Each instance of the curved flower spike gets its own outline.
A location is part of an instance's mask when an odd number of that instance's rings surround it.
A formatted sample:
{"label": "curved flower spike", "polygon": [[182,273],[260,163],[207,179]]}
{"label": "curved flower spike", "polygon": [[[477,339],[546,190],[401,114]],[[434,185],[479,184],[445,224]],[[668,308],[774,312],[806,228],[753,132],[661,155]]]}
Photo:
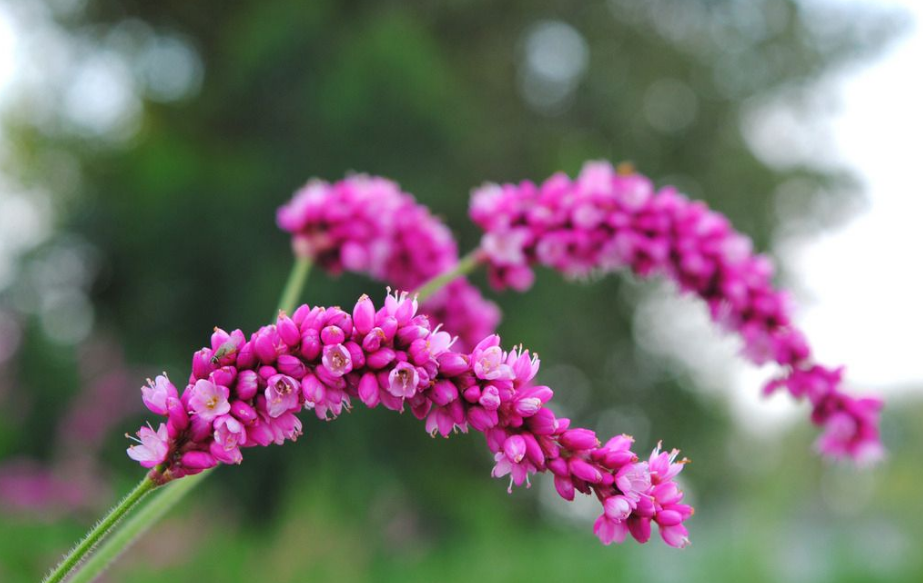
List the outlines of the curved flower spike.
{"label": "curved flower spike", "polygon": [[556,417],[547,406],[553,395],[551,388],[532,384],[540,363],[526,350],[503,351],[498,335],[485,337],[471,353],[450,352],[447,333],[431,328],[428,317],[418,314],[415,298],[395,293],[378,310],[367,296],[362,296],[351,311],[303,305],[289,318],[282,313],[274,325],[262,328],[220,358],[214,358],[226,342],[216,342],[194,354],[190,381],[174,406],[161,407],[160,391],[172,394],[165,378],[144,393],[154,412],[167,418],[156,432],[147,425],[139,430],[140,444],[128,448],[128,455],[151,469],[151,478],[159,484],[221,464],[241,463],[244,449],[297,439],[304,429],[296,414],[303,409],[313,410],[320,420],[335,419],[356,400],[368,406],[403,411],[407,406],[433,436],[475,430],[483,433],[496,462],[491,475],[509,479],[509,487],[527,485],[531,474],[550,471],[561,496],[572,501],[576,491],[597,496],[603,509],[594,531],[603,543],[620,542],[629,533],[641,543],[649,539],[652,523],[656,523],[666,544],[680,548],[688,543],[684,521],[692,514],[674,480],[684,461],[676,462],[676,451],[661,454],[659,446],[645,462],[631,451],[632,438],[620,435],[602,445],[593,431],[570,427],[570,420]]}
{"label": "curved flower spike", "polygon": [[[469,215],[484,231],[481,247],[489,258],[490,280],[495,287],[523,290],[532,285],[532,265],[541,264],[573,277],[628,268],[641,278],[660,274],[674,281],[683,292],[693,292],[708,304],[713,320],[743,338],[745,356],[757,365],[774,360],[788,371],[766,387],[767,392],[784,387],[796,398],[806,397],[812,405],[812,421],[825,429],[816,445],[822,453],[835,457],[850,457],[861,463],[874,461],[885,453],[879,438],[878,419],[883,402],[875,398],[854,398],[841,392],[842,369],[830,369],[814,362],[804,334],[793,325],[788,294],[772,288],[773,266],[767,257],[753,254],[751,240],[734,230],[725,216],[709,209],[705,203],[690,201],[670,186],[656,192],[651,180],[627,167],[614,168],[606,162],[589,162],[574,181],[559,172],[540,185],[528,181],[517,184],[487,184],[473,192]],[[601,529],[615,540],[625,534],[602,525]]]}

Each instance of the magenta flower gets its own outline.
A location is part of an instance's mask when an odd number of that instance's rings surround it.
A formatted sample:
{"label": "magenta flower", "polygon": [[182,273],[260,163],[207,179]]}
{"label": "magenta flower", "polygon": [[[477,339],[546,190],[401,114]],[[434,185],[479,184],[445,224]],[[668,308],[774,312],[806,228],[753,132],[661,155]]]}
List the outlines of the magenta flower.
{"label": "magenta flower", "polygon": [[[344,270],[364,274],[402,289],[415,289],[429,279],[452,269],[459,261],[457,245],[449,229],[424,206],[417,203],[411,195],[401,191],[398,185],[384,178],[364,175],[353,175],[332,184],[314,179],[296,193],[287,204],[277,210],[278,227],[293,235],[293,247],[297,255],[308,257],[328,271],[338,273]],[[443,323],[448,331],[460,338],[456,349],[468,349],[494,331],[500,319],[499,309],[464,278],[459,278],[429,299],[424,307],[435,323]]]}
{"label": "magenta flower", "polygon": [[244,449],[295,440],[303,433],[302,423],[294,413],[303,408],[312,409],[319,419],[336,419],[356,398],[366,406],[409,411],[424,422],[427,433],[445,436],[474,429],[483,433],[495,462],[491,474],[499,479],[509,476],[509,492],[515,486],[529,485],[530,475],[551,471],[559,494],[572,501],[577,493],[594,494],[603,505],[603,515],[594,530],[604,543],[623,540],[628,532],[641,543],[649,538],[652,524],[657,524],[666,543],[676,546],[687,544],[684,523],[692,509],[681,504],[682,495],[673,481],[683,464],[675,461],[676,453],[661,454],[658,447],[645,463],[631,451],[632,439],[621,435],[601,445],[594,431],[573,427],[568,419],[559,418],[546,406],[554,394],[549,387],[532,384],[541,363],[525,349],[503,350],[495,334],[481,340],[470,354],[449,351],[453,340],[418,313],[416,300],[404,293],[389,295],[378,311],[367,296],[360,299],[349,313],[341,309],[301,306],[290,317],[281,313],[273,326],[265,326],[242,342],[221,336],[193,356],[193,374],[180,399],[167,395],[166,422],[155,432],[147,426],[139,430],[140,445],[129,447],[129,456],[152,469],[151,476],[159,484],[221,464],[241,463]]}
{"label": "magenta flower", "polygon": [[[706,302],[716,323],[742,337],[744,355],[757,365],[772,361],[785,367],[785,374],[766,388],[786,387],[795,398],[807,398],[813,406],[812,421],[825,428],[817,449],[828,455],[871,461],[883,455],[877,423],[882,401],[875,399],[855,399],[842,393],[842,369],[831,370],[814,363],[805,337],[793,324],[789,295],[772,287],[773,266],[767,257],[753,254],[750,239],[734,231],[727,219],[700,202],[691,201],[669,187],[656,191],[650,180],[628,168],[615,169],[606,162],[587,163],[575,181],[559,173],[539,185],[527,181],[519,184],[486,185],[472,193],[470,216],[484,231],[481,247],[489,262],[489,279],[495,287],[523,290],[532,284],[532,266],[537,263],[557,270],[569,277],[584,277],[594,273],[628,269],[642,277],[661,275],[673,280],[682,292],[693,292]],[[484,362],[476,371],[496,363],[491,354],[483,354]]]}
{"label": "magenta flower", "polygon": [[401,362],[389,373],[388,380],[389,384],[388,389],[391,394],[399,398],[409,399],[415,395],[420,379],[416,367],[406,362]]}
{"label": "magenta flower", "polygon": [[228,401],[229,391],[227,387],[216,385],[211,381],[202,379],[197,381],[193,387],[189,401],[189,405],[191,408],[191,414],[195,414],[201,421],[209,422],[219,415],[224,415],[230,411],[230,405]]}
{"label": "magenta flower", "polygon": [[282,374],[275,374],[266,381],[267,386],[265,394],[269,416],[272,418],[278,418],[284,413],[291,411],[297,411],[301,409],[300,392],[299,382],[292,378]]}
{"label": "magenta flower", "polygon": [[141,427],[137,433],[138,437],[138,445],[132,445],[127,450],[128,456],[139,462],[143,467],[152,468],[165,461],[169,448],[169,439],[167,426],[161,423],[156,432],[149,426]]}
{"label": "magenta flower", "polygon": [[177,390],[164,373],[156,377],[154,381],[148,380],[148,384],[141,387],[142,395],[142,400],[147,408],[152,412],[158,415],[166,415],[168,410],[168,399],[178,397]]}

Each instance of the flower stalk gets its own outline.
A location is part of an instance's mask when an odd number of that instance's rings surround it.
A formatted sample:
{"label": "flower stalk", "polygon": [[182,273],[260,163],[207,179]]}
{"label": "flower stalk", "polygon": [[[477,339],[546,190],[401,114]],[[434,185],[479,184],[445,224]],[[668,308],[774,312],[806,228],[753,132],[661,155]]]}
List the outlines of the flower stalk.
{"label": "flower stalk", "polygon": [[483,262],[484,258],[480,248],[477,248],[460,259],[456,266],[450,270],[434,277],[420,286],[416,291],[418,301],[423,302],[454,280],[458,278],[469,274]]}
{"label": "flower stalk", "polygon": [[109,534],[122,518],[138,505],[150,491],[157,487],[156,483],[147,476],[139,484],[102,518],[56,567],[44,578],[43,583],[58,583],[62,581],[74,570],[80,568],[81,564],[99,543]]}
{"label": "flower stalk", "polygon": [[[129,495],[106,515],[45,579],[42,583],[56,583],[62,581],[71,573],[70,583],[88,583],[96,578],[141,536],[162,518],[198,484],[215,470],[209,469],[170,484],[156,492],[152,499],[135,514],[116,528],[119,521],[137,507],[147,493],[158,487],[158,483],[147,475]],[[292,312],[302,294],[312,266],[310,259],[297,257],[279,300],[277,311]],[[420,288],[420,294],[428,296],[437,292],[456,278],[473,270],[479,264],[474,252],[464,258],[450,271],[432,279]]]}

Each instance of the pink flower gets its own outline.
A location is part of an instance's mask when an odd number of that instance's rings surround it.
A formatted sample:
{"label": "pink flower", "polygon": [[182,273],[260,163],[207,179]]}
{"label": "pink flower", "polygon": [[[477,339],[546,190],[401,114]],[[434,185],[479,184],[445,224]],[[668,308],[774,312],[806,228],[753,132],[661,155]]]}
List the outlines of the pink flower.
{"label": "pink flower", "polygon": [[389,374],[388,378],[389,382],[388,389],[390,393],[396,397],[403,398],[412,398],[416,392],[419,381],[419,374],[414,366],[406,362],[400,362]]}
{"label": "pink flower", "polygon": [[[677,452],[661,453],[658,447],[644,463],[631,451],[632,439],[622,435],[601,446],[594,431],[578,428],[545,407],[554,395],[550,387],[530,384],[539,371],[539,361],[521,347],[504,353],[498,336],[486,336],[468,353],[448,352],[452,339],[419,313],[412,296],[390,294],[379,311],[365,296],[350,310],[302,306],[290,317],[280,314],[275,325],[262,327],[245,341],[217,330],[211,340],[219,348],[231,341],[236,348],[212,363],[209,347],[198,352],[192,366],[206,377],[197,379],[177,398],[164,376],[142,392],[154,412],[168,417],[155,433],[149,426],[138,430],[139,444],[128,448],[129,456],[149,468],[159,483],[198,473],[219,463],[241,464],[245,448],[290,442],[302,435],[303,427],[295,412],[311,408],[319,419],[336,419],[356,396],[366,406],[402,411],[406,408],[425,423],[426,432],[447,436],[472,429],[484,433],[495,462],[491,475],[498,478],[509,476],[509,488],[529,483],[530,474],[552,471],[556,489],[564,499],[573,500],[577,492],[595,495],[603,504],[603,515],[593,529],[603,542],[623,541],[627,533],[644,543],[656,523],[666,543],[681,547],[688,541],[684,523],[691,514],[673,480],[684,464],[675,460]],[[839,427],[838,412],[847,411],[866,422],[876,417],[871,404],[826,398],[818,405],[840,442],[858,443],[866,425],[851,426],[848,432]]]}
{"label": "pink flower", "polygon": [[[277,222],[280,228],[292,234],[295,254],[311,257],[316,264],[335,274],[344,270],[361,273],[401,289],[415,289],[429,279],[452,269],[459,261],[457,245],[449,229],[424,206],[419,204],[395,183],[383,178],[364,175],[353,175],[332,184],[314,179],[295,194],[291,201],[277,211]],[[443,322],[448,331],[460,338],[459,346],[468,349],[494,330],[499,320],[499,310],[463,278],[459,278],[426,302],[425,309],[434,319],[434,323]],[[362,334],[369,333],[362,323]]]}
{"label": "pink flower", "polygon": [[192,390],[192,394],[189,400],[189,405],[192,409],[191,413],[195,414],[201,419],[205,421],[211,421],[217,416],[227,414],[230,410],[230,405],[228,401],[229,391],[227,387],[216,385],[210,381],[206,380],[199,380],[195,384]]}
{"label": "pink flower", "polygon": [[229,415],[223,415],[215,420],[214,426],[215,430],[214,437],[214,442],[210,450],[216,459],[224,463],[240,464],[242,460],[242,455],[238,447],[246,443],[246,432],[243,425],[236,419]]}
{"label": "pink flower", "polygon": [[142,395],[142,399],[145,405],[149,410],[158,415],[167,415],[168,409],[167,402],[169,398],[178,398],[177,390],[164,373],[156,377],[154,381],[148,380],[148,384],[141,387]]}
{"label": "pink flower", "polygon": [[[861,413],[839,404],[831,408],[829,401],[840,399],[842,369],[828,369],[812,363],[811,351],[803,333],[793,325],[791,298],[772,286],[773,264],[765,257],[753,254],[750,239],[734,231],[727,219],[700,202],[691,201],[669,186],[656,192],[650,180],[626,167],[615,169],[606,162],[588,162],[575,180],[557,173],[539,185],[527,181],[519,184],[487,185],[473,192],[469,216],[483,229],[481,248],[489,264],[489,281],[496,287],[523,290],[532,285],[532,266],[538,262],[572,278],[626,268],[643,278],[659,274],[672,280],[681,291],[697,294],[708,306],[716,323],[742,337],[744,355],[756,364],[774,361],[790,372],[769,385],[768,390],[784,387],[796,398],[808,398],[813,405],[812,420],[826,429],[817,446],[825,454],[867,461],[882,456],[883,449],[878,438],[877,418],[861,419]],[[490,352],[475,359],[475,373],[484,374],[485,366],[494,366],[497,360]],[[843,414],[830,421],[834,409]]]}
{"label": "pink flower", "polygon": [[341,344],[329,345],[323,348],[323,362],[324,366],[329,373],[335,377],[341,377],[352,370],[352,360],[349,351]]}
{"label": "pink flower", "polygon": [[167,428],[162,422],[156,432],[149,426],[141,427],[137,433],[138,437],[138,445],[130,446],[127,450],[128,456],[140,463],[143,467],[151,468],[164,462],[169,450],[169,438]]}
{"label": "pink flower", "polygon": [[273,418],[276,418],[289,411],[298,411],[301,407],[300,396],[300,384],[294,379],[285,375],[278,374],[271,377],[267,380],[267,387],[265,393],[269,416]]}
{"label": "pink flower", "polygon": [[511,493],[513,485],[520,486],[524,483],[530,486],[528,475],[536,473],[536,468],[526,456],[526,444],[524,438],[519,435],[512,435],[504,441],[502,449],[495,454],[495,465],[491,474],[495,479],[510,474],[510,483],[507,491]]}

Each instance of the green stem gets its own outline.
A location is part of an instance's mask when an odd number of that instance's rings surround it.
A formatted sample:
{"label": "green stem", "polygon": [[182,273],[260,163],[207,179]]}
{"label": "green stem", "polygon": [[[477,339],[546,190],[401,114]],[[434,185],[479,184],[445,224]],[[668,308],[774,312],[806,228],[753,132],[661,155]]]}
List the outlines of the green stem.
{"label": "green stem", "polygon": [[430,297],[449,283],[460,277],[468,274],[482,263],[483,257],[479,247],[469,253],[461,259],[455,268],[442,274],[438,275],[421,285],[416,291],[417,297],[420,302],[424,301]]}
{"label": "green stem", "polygon": [[120,554],[126,550],[157,521],[171,510],[179,501],[212,471],[204,472],[166,484],[149,503],[140,508],[138,512],[124,522],[98,549],[81,567],[67,583],[89,583],[104,571]]}
{"label": "green stem", "polygon": [[102,519],[87,534],[78,544],[58,565],[44,580],[44,583],[57,583],[63,581],[65,577],[75,569],[79,567],[81,563],[100,541],[110,532],[120,519],[137,505],[149,491],[153,490],[156,486],[155,482],[146,477]]}
{"label": "green stem", "polygon": [[[281,296],[279,302],[277,310],[291,314],[295,309],[311,269],[312,263],[309,258],[297,257]],[[275,321],[277,314],[273,314],[272,321]]]}
{"label": "green stem", "polygon": [[[43,583],[59,583],[70,573],[74,573],[69,583],[91,581],[102,572],[139,537],[158,521],[201,481],[214,470],[208,470],[196,475],[183,478],[161,489],[150,502],[117,530],[112,529],[118,521],[138,504],[145,494],[157,486],[147,477],[121,502],[68,554]],[[293,266],[276,311],[292,311],[301,295],[311,268],[311,260],[298,258]],[[88,559],[89,553],[110,534],[97,553]]]}

